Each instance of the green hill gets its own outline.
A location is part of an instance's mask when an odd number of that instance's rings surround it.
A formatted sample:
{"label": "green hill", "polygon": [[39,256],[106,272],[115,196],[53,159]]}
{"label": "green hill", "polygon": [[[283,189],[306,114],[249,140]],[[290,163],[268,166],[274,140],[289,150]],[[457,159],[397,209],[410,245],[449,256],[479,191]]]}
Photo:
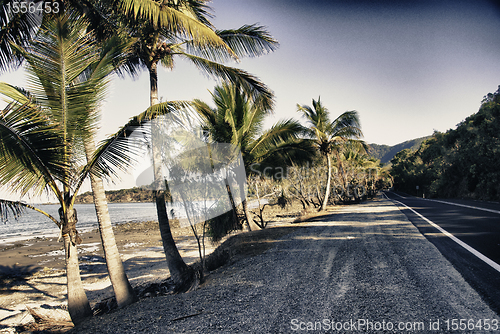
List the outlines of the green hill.
{"label": "green hill", "polygon": [[428,137],[423,137],[411,140],[406,141],[402,143],[392,146],[385,145],[371,144],[367,145],[369,146],[368,153],[375,158],[380,159],[381,163],[388,163],[396,154],[405,149],[417,150],[420,146],[423,141],[432,137],[433,136],[426,136]]}
{"label": "green hill", "polygon": [[[105,192],[108,203],[117,203],[140,202],[154,202],[153,194],[153,190],[147,190],[135,187],[130,189],[112,190]],[[78,195],[75,202],[78,204],[93,203],[92,192],[88,192]]]}
{"label": "green hill", "polygon": [[451,129],[444,133],[437,132],[416,151],[403,151],[397,154],[393,162],[391,173],[394,179],[394,188],[415,195],[417,185],[428,197],[453,198],[467,198],[479,200],[496,201],[500,200],[500,135],[500,85],[498,90],[485,96],[478,112],[473,114],[457,125],[456,129]]}

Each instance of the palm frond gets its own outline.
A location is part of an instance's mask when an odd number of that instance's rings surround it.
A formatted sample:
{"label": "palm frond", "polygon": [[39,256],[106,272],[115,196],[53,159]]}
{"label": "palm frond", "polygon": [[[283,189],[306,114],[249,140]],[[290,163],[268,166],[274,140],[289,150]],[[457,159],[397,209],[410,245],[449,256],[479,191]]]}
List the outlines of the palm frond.
{"label": "palm frond", "polygon": [[87,176],[91,173],[99,177],[105,177],[116,176],[118,171],[124,171],[131,166],[134,165],[147,147],[148,139],[150,135],[150,129],[145,125],[156,117],[176,112],[180,110],[185,110],[192,105],[186,101],[169,101],[152,106],[142,113],[132,118],[112,136],[101,142],[93,156],[82,170],[79,178],[80,180],[75,189],[78,190]]}
{"label": "palm frond", "polygon": [[[57,127],[41,114],[39,110],[29,103],[24,104],[12,103],[0,113],[0,159],[2,167],[0,171],[0,184],[10,184],[11,190],[20,192],[23,196],[30,190],[38,194],[48,187],[59,199],[61,195],[58,191],[55,180],[62,181],[65,168],[67,168],[66,161],[63,157],[64,143]],[[0,94],[5,86],[4,84],[0,84]],[[7,85],[8,89],[12,87]]]}
{"label": "palm frond", "polygon": [[260,152],[268,151],[280,144],[296,140],[300,138],[300,135],[304,133],[305,129],[300,123],[291,119],[283,120],[275,124],[268,130],[257,139],[254,142],[249,152],[252,153],[256,151],[262,151]]}
{"label": "palm frond", "polygon": [[198,21],[207,26],[213,28],[213,26],[210,20],[214,16],[209,12],[213,9],[205,3],[210,2],[206,0],[182,0],[177,2],[177,9],[185,14],[190,16],[194,18]]}
{"label": "palm frond", "polygon": [[336,119],[332,122],[329,130],[332,135],[337,137],[352,138],[360,138],[362,135],[361,127],[358,114],[356,111],[347,111],[342,114]]}
{"label": "palm frond", "polygon": [[23,57],[12,49],[12,44],[26,46],[31,39],[33,38],[41,23],[39,16],[35,13],[31,13],[29,10],[25,13],[9,11],[7,6],[20,1],[12,0],[3,0],[0,12],[0,73],[8,69],[17,67],[21,64]]}
{"label": "palm frond", "polygon": [[[224,41],[216,34],[214,30],[199,20],[199,15],[204,15],[203,8],[199,5],[197,9],[193,9],[191,13],[185,13],[181,10],[177,10],[172,4],[161,4],[152,0],[118,0],[119,4],[122,10],[127,14],[131,14],[136,18],[140,18],[145,19],[152,23],[155,28],[162,27],[174,33],[190,37],[200,45],[210,45],[216,47],[225,47]],[[197,3],[195,0],[191,2]]]}
{"label": "palm frond", "polygon": [[93,135],[97,128],[100,114],[99,111],[101,102],[105,99],[110,80],[110,74],[119,66],[125,62],[127,55],[136,39],[125,39],[115,36],[106,41],[103,46],[98,59],[91,63],[72,83],[71,87],[75,90],[75,94],[79,94],[85,98],[85,108],[79,113],[74,113],[71,121],[75,123],[70,126],[75,132],[79,138],[86,138]]}
{"label": "palm frond", "polygon": [[274,51],[279,47],[278,41],[271,36],[265,27],[256,25],[244,25],[238,29],[228,30],[220,30],[216,33],[225,41],[238,57],[256,57],[264,55]]}
{"label": "palm frond", "polygon": [[7,200],[0,199],[0,219],[3,223],[4,222],[8,220],[10,215],[11,216],[16,220],[22,215],[20,214],[24,213],[26,208],[18,202],[15,202]]}
{"label": "palm frond", "polygon": [[51,215],[42,210],[35,207],[31,205],[18,201],[12,201],[8,200],[0,199],[0,219],[3,223],[8,220],[10,215],[16,220],[27,210],[25,209],[30,209],[40,213],[44,215],[56,223],[57,226],[60,227],[60,222],[55,218]]}
{"label": "palm frond", "polygon": [[317,151],[314,148],[314,142],[307,139],[297,139],[295,140],[290,140],[286,142],[280,142],[269,150],[261,152],[253,157],[252,163],[248,169],[248,172],[253,172],[258,171],[263,172],[267,167],[276,168],[281,168],[282,172],[289,166],[297,165],[299,166],[303,165],[312,160],[315,159]]}
{"label": "palm frond", "polygon": [[93,88],[77,80],[87,69],[91,64],[99,59],[99,55],[91,34],[85,32],[88,26],[85,20],[75,18],[71,13],[46,22],[42,27],[40,33],[27,50],[22,50],[28,64],[29,83],[32,91],[39,100],[51,113],[53,118],[66,128],[69,134],[74,127],[71,127],[71,117],[75,120],[72,125],[87,112],[88,103],[94,93]]}
{"label": "palm frond", "polygon": [[227,66],[204,58],[185,53],[182,55],[191,61],[203,72],[217,79],[221,79],[226,82],[234,84],[240,87],[251,96],[253,101],[259,101],[266,110],[272,110],[274,103],[274,94],[268,87],[257,78],[245,71],[240,69]]}

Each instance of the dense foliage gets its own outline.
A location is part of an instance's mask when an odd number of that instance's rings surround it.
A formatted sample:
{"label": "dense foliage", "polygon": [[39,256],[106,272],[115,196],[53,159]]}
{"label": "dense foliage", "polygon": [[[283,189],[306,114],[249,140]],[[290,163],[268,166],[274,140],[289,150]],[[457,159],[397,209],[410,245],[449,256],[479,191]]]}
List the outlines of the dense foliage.
{"label": "dense foliage", "polygon": [[388,163],[399,152],[405,149],[417,150],[420,146],[424,140],[431,138],[431,136],[426,136],[428,137],[423,137],[406,141],[393,146],[373,144],[368,144],[368,151],[369,155],[376,159],[379,159],[381,163]]}
{"label": "dense foliage", "polygon": [[395,189],[416,195],[423,195],[431,197],[449,197],[469,198],[487,200],[500,200],[500,172],[498,168],[500,160],[500,87],[496,92],[488,94],[484,99],[478,112],[470,116],[458,125],[456,129],[442,133],[436,132],[432,138],[424,141],[418,150],[412,151],[407,149],[398,153],[392,161],[392,173]]}
{"label": "dense foliage", "polygon": [[[135,187],[130,189],[108,190],[105,192],[107,201],[109,203],[118,203],[141,202],[154,202],[153,191],[151,190]],[[92,192],[90,191],[77,196],[75,203],[79,204],[84,203],[93,203],[93,199]]]}

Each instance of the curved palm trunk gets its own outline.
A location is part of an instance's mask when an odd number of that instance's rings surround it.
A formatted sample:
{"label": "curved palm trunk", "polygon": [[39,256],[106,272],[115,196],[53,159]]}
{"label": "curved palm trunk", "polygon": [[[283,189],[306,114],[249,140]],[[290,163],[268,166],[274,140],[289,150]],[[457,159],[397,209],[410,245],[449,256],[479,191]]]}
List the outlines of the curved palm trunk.
{"label": "curved palm trunk", "polygon": [[326,208],[330,194],[331,184],[332,173],[331,170],[331,159],[329,154],[328,153],[326,154],[328,169],[327,183],[326,186],[325,195],[323,201],[320,211],[322,211],[326,210]]}
{"label": "curved palm trunk", "polygon": [[[196,284],[194,272],[185,262],[182,258],[177,248],[174,240],[172,236],[166,209],[165,192],[157,190],[154,195],[160,232],[167,263],[171,276],[178,292],[186,291]],[[157,68],[157,63],[153,63],[149,68],[150,80],[150,105],[152,106],[158,103]],[[155,184],[162,182],[161,165],[161,158],[153,143],[153,158],[154,178]]]}
{"label": "curved palm trunk", "polygon": [[247,207],[247,201],[245,198],[242,203],[244,213],[247,220],[247,227],[246,227],[248,231],[252,231],[261,229],[253,220],[250,215],[250,213]]}
{"label": "curved palm trunk", "polygon": [[167,214],[164,193],[163,191],[155,191],[154,194],[160,231],[163,247],[171,277],[176,287],[176,292],[181,292],[189,290],[195,282],[194,278],[195,278],[193,270],[184,262],[177,248],[172,235]]}
{"label": "curved palm trunk", "polygon": [[237,215],[236,207],[230,186],[228,181],[226,177],[224,180],[225,182],[226,188],[230,202],[232,210],[232,214],[235,226],[237,226],[239,225],[239,221]]}
{"label": "curved palm trunk", "polygon": [[66,256],[67,286],[68,309],[72,322],[76,325],[84,321],[88,317],[92,316],[92,311],[81,280],[78,260],[77,245],[78,241],[75,239],[79,238],[74,227],[77,221],[76,212],[77,211],[71,210],[71,212],[67,212],[62,215],[61,219],[66,229],[63,230],[64,247]]}
{"label": "curved palm trunk", "polygon": [[[125,272],[116,243],[109,214],[105,193],[102,180],[94,175],[90,174],[91,185],[96,212],[104,254],[109,275],[114,291],[117,302],[119,308],[126,306],[138,300],[137,295],[130,284]],[[91,160],[92,154],[95,150],[95,144],[93,139],[86,141],[85,146],[87,161]]]}
{"label": "curved palm trunk", "polygon": [[341,176],[342,184],[344,192],[343,197],[344,197],[343,201],[347,201],[347,200],[349,197],[349,188],[347,180],[347,177],[343,167],[342,160],[341,162],[340,156],[338,152],[336,152],[337,162],[338,160],[338,165]]}

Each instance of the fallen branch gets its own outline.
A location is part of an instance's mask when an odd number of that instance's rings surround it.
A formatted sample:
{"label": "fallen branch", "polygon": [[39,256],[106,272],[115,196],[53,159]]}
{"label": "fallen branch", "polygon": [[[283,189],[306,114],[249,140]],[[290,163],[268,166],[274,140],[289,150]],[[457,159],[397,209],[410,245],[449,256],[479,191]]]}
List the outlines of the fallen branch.
{"label": "fallen branch", "polygon": [[203,310],[201,310],[196,313],[188,315],[183,316],[170,320],[170,321],[174,322],[172,321],[177,321],[192,317],[200,315],[203,313]]}

